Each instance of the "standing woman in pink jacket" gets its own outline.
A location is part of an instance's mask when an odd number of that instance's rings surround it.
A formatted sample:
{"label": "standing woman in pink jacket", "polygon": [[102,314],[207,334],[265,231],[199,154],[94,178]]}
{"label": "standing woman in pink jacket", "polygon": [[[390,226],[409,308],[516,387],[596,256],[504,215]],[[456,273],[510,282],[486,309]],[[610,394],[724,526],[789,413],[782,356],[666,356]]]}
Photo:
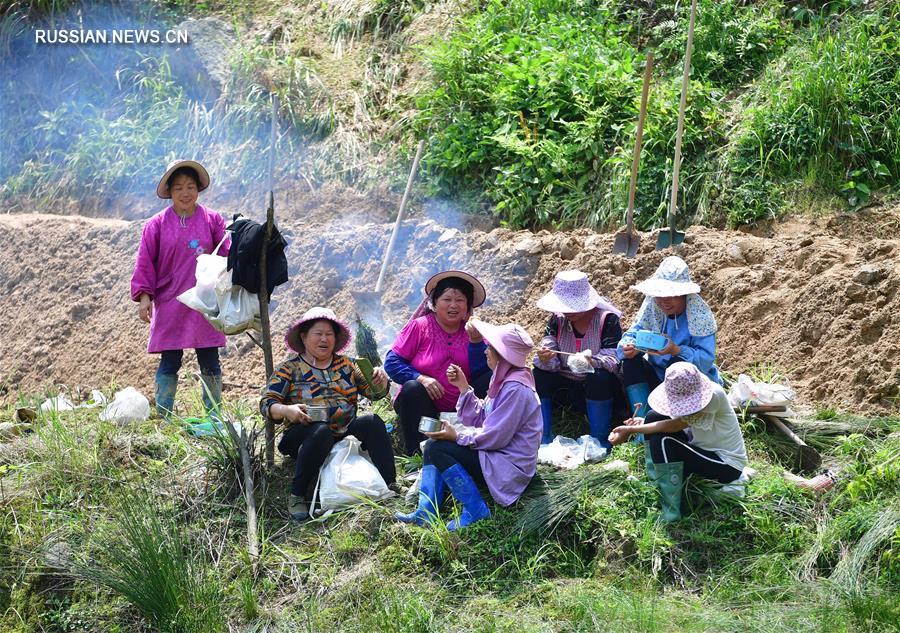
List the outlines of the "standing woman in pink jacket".
{"label": "standing woman in pink jacket", "polygon": [[[148,220],[143,229],[131,286],[131,298],[139,304],[139,318],[151,326],[147,353],[160,353],[160,360],[156,375],[155,401],[158,414],[168,420],[173,414],[179,372],[185,347],[195,349],[204,385],[203,402],[208,413],[213,413],[221,402],[222,380],[218,349],[226,344],[225,336],[213,328],[200,313],[177,301],[176,297],[195,285],[196,257],[201,254],[212,252],[225,236],[225,224],[221,215],[197,203],[199,194],[210,185],[210,176],[200,163],[190,160],[177,160],[169,164],[157,187],[157,196],[162,199],[171,199],[171,205]],[[228,243],[219,248],[220,256],[228,254]]]}

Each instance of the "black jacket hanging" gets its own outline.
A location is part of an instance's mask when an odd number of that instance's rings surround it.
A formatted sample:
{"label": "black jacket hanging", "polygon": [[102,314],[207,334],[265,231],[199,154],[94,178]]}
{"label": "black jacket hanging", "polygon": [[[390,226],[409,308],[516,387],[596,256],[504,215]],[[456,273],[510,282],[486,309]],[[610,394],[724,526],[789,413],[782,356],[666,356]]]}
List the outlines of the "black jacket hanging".
{"label": "black jacket hanging", "polygon": [[[227,263],[228,269],[232,271],[232,281],[253,293],[258,293],[260,288],[260,253],[265,234],[265,225],[249,219],[241,218],[241,214],[235,214],[232,223],[228,228],[231,232],[231,244]],[[274,225],[266,257],[268,294],[271,295],[275,287],[288,281],[287,261],[284,250],[288,244]]]}

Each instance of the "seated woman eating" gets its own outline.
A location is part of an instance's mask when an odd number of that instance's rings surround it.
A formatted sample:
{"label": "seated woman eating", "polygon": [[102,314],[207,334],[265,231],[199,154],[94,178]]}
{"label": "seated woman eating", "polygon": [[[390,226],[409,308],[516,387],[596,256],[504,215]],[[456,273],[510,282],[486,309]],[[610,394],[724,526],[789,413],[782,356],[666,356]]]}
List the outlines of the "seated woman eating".
{"label": "seated woman eating", "polygon": [[289,513],[296,522],[308,519],[311,499],[309,490],[333,445],[348,434],[359,439],[387,485],[394,484],[396,474],[390,439],[383,422],[377,415],[356,416],[359,394],[371,399],[378,390],[388,384],[387,374],[380,367],[374,371],[373,385],[368,384],[362,372],[350,358],[341,354],[349,345],[351,334],[349,327],[329,309],[314,306],[289,328],[285,337],[286,346],[298,354],[287,359],[271,376],[261,401],[261,412],[276,421],[284,421],[285,430],[278,446],[280,453],[297,458],[289,502]]}
{"label": "seated woman eating", "polygon": [[[722,380],[715,365],[717,324],[710,307],[700,296],[700,286],[692,281],[687,265],[679,256],[669,256],[662,261],[652,277],[632,287],[646,295],[632,325],[623,335],[617,347],[617,355],[622,361],[622,371],[626,394],[632,409],[638,404],[642,404],[641,415],[648,415],[648,393],[662,382],[667,368],[675,362],[687,362],[694,365],[714,383],[721,384]],[[641,350],[634,344],[641,329],[663,335],[667,340],[666,345],[659,350]]]}
{"label": "seated woman eating", "polygon": [[[539,308],[552,313],[535,360],[534,375],[540,400],[543,423],[542,444],[550,443],[554,437],[551,426],[553,406],[566,405],[586,412],[590,434],[606,448],[611,448],[607,438],[611,428],[616,398],[623,391],[615,349],[621,337],[620,311],[592,287],[585,273],[576,270],[558,272],[553,282],[553,288],[536,303]],[[577,353],[591,351],[591,359],[587,365],[587,373],[573,370],[567,361],[570,357],[556,352]]]}
{"label": "seated woman eating", "polygon": [[[685,362],[675,362],[666,369],[664,382],[648,396],[652,411],[644,418],[633,418],[613,430],[608,438],[616,446],[632,435],[641,432],[646,438],[652,461],[647,463],[648,476],[660,490],[663,510],[662,519],[671,522],[681,518],[681,494],[685,475],[694,474],[723,483],[733,482],[740,477],[747,462],[747,455],[739,422],[722,387],[708,378],[695,365]],[[692,430],[692,438],[684,432],[687,428]]]}
{"label": "seated woman eating", "polygon": [[458,366],[467,380],[473,385],[477,394],[484,396],[490,377],[484,354],[485,345],[480,334],[466,324],[473,310],[485,301],[485,289],[475,277],[462,271],[445,271],[432,276],[425,285],[426,297],[413,316],[398,335],[384,362],[388,376],[402,387],[394,402],[403,436],[405,453],[411,455],[418,451],[420,443],[426,438],[417,429],[422,416],[439,418],[439,412],[454,412],[459,393],[457,388],[448,380],[446,372],[451,364]]}
{"label": "seated woman eating", "polygon": [[445,422],[440,431],[428,433],[420,484],[418,508],[412,513],[395,515],[399,521],[420,524],[437,521],[446,486],[462,506],[460,517],[447,523],[447,530],[454,531],[490,516],[490,511],[476,484],[486,485],[494,501],[506,507],[518,499],[536,472],[537,458],[541,432],[540,410],[532,373],[528,366],[528,356],[533,347],[532,340],[521,326],[514,324],[495,326],[474,319],[471,324],[487,342],[486,359],[493,373],[484,403],[477,398],[468,383],[461,367],[452,364],[447,371],[448,379],[461,393],[457,405],[458,419],[466,428],[459,432]]}

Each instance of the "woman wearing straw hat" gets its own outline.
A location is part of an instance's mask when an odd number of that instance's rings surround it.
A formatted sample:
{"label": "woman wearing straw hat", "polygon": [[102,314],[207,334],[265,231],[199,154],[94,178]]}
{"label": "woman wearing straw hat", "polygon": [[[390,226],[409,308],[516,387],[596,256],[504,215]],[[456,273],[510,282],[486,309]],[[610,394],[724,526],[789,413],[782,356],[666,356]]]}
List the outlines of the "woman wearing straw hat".
{"label": "woman wearing straw hat", "polygon": [[[715,318],[709,306],[699,295],[700,286],[692,281],[687,264],[678,256],[669,256],[662,261],[652,277],[632,287],[644,294],[645,298],[630,328],[626,331],[618,345],[617,353],[622,362],[623,381],[631,407],[641,404],[643,414],[647,413],[649,391],[661,383],[667,367],[673,363],[683,361],[694,365],[711,380],[718,384],[722,382],[715,364],[717,327]],[[635,346],[635,338],[641,329],[664,335],[669,340],[663,349],[644,353]]]}
{"label": "woman wearing straw hat", "polygon": [[[261,412],[272,419],[284,421],[285,430],[278,447],[281,453],[297,458],[289,503],[290,516],[296,521],[309,519],[309,489],[334,443],[346,435],[353,435],[359,439],[387,485],[393,485],[395,478],[395,468],[390,439],[383,421],[376,415],[356,416],[359,394],[374,400],[379,389],[387,386],[388,379],[382,367],[375,369],[371,386],[351,359],[341,354],[350,344],[351,334],[348,325],[337,318],[332,310],[314,306],[288,329],[284,344],[296,353],[275,370],[269,381],[261,402]],[[314,419],[311,407],[318,407],[328,419]]]}
{"label": "woman wearing straw hat", "polygon": [[[614,446],[622,443],[631,435],[640,433],[646,436],[652,460],[648,465],[648,475],[660,490],[663,510],[662,519],[668,522],[680,519],[681,493],[685,476],[693,474],[723,483],[729,483],[738,479],[747,463],[747,455],[739,422],[721,385],[709,379],[696,365],[685,362],[675,362],[666,369],[664,380],[649,396],[649,403],[653,410],[644,418],[633,418],[611,431],[610,440]],[[688,428],[692,430],[691,438],[684,431]]]}
{"label": "woman wearing straw hat", "polygon": [[428,434],[417,509],[411,514],[395,516],[401,521],[420,525],[438,520],[440,507],[446,486],[462,506],[460,517],[447,523],[447,530],[454,531],[490,516],[490,510],[479,492],[478,485],[486,485],[493,499],[502,506],[509,506],[517,500],[535,474],[541,431],[540,411],[532,373],[528,367],[528,358],[533,346],[532,340],[520,325],[512,324],[497,326],[473,319],[470,323],[487,342],[486,360],[493,373],[485,401],[479,400],[469,385],[461,367],[452,363],[447,370],[447,377],[460,393],[457,405],[458,418],[465,428],[459,431],[445,422],[441,430]]}
{"label": "woman wearing straw hat", "polygon": [[[139,318],[151,325],[147,352],[161,355],[155,379],[156,386],[155,401],[158,414],[168,420],[173,414],[178,378],[184,348],[195,348],[203,384],[203,400],[207,413],[214,413],[221,400],[222,378],[217,348],[225,345],[225,336],[213,328],[201,314],[176,300],[178,295],[194,286],[197,255],[212,252],[225,237],[225,225],[222,216],[197,203],[199,194],[209,186],[210,178],[205,168],[198,162],[190,160],[177,160],[169,164],[159,181],[156,192],[160,199],[171,199],[171,205],[148,220],[143,229],[131,285],[131,298],[139,304]],[[218,253],[228,254],[227,238]]]}
{"label": "woman wearing straw hat", "polygon": [[[553,441],[551,422],[554,405],[567,405],[586,412],[590,433],[606,447],[612,448],[607,439],[611,426],[616,398],[622,391],[616,348],[622,334],[619,310],[592,287],[585,273],[575,270],[558,272],[553,282],[552,290],[536,302],[539,308],[552,313],[534,363],[534,374],[541,405],[543,424],[542,444]],[[588,373],[573,370],[566,361],[567,356],[561,356],[556,352],[578,353],[590,349],[592,358]]]}
{"label": "woman wearing straw hat", "polygon": [[454,412],[459,393],[445,373],[451,364],[458,365],[479,396],[484,396],[491,375],[484,357],[485,344],[480,334],[467,324],[475,307],[482,305],[486,297],[484,286],[472,275],[466,272],[450,270],[441,272],[431,277],[425,285],[425,297],[419,307],[398,335],[384,362],[384,367],[391,379],[402,387],[394,402],[403,434],[405,453],[411,455],[418,451],[420,443],[426,438],[417,429],[422,416],[438,417],[440,412]]}

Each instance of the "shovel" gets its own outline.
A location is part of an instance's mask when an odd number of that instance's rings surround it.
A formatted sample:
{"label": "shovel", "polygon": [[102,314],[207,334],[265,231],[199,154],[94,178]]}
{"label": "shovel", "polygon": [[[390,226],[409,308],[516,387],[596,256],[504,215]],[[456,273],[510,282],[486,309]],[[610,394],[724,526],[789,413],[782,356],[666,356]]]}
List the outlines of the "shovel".
{"label": "shovel", "polygon": [[676,231],[675,225],[681,158],[682,141],[686,103],[686,98],[689,80],[694,29],[696,14],[697,0],[692,0],[687,42],[683,73],[683,77],[676,134],[676,141],[673,171],[673,178],[670,201],[667,216],[668,230],[663,230],[658,234],[656,249],[660,250],[680,244],[684,241],[684,233]]}
{"label": "shovel", "polygon": [[613,254],[625,254],[627,258],[635,258],[641,239],[639,234],[634,231],[633,216],[635,196],[644,122],[645,120],[653,58],[652,50],[647,56],[643,82],[641,100],[632,165],[628,204],[626,214],[626,227],[615,235]]}
{"label": "shovel", "polygon": [[351,294],[363,313],[366,308],[375,307],[380,303],[383,283],[388,263],[395,246],[397,236],[403,219],[410,194],[425,143],[424,139],[419,142],[413,161],[405,189],[387,248],[384,254],[381,267],[374,291],[351,291]]}

